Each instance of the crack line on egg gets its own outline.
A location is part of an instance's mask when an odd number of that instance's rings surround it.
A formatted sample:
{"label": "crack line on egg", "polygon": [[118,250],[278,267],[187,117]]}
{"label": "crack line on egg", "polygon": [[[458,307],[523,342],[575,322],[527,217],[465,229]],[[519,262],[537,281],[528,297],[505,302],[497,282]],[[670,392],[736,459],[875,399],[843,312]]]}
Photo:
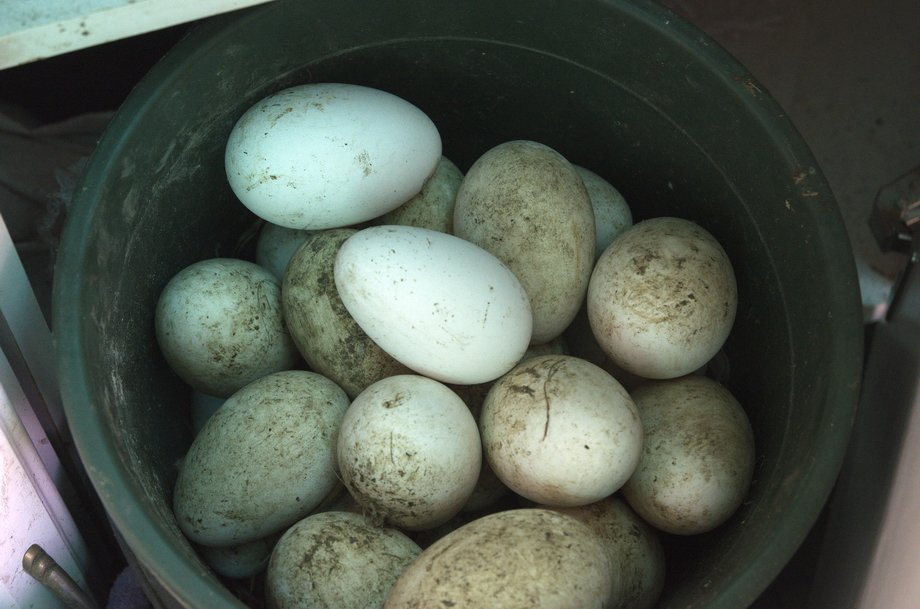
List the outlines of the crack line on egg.
{"label": "crack line on egg", "polygon": [[546,379],[543,384],[544,399],[546,403],[546,419],[544,429],[544,433],[541,441],[545,440],[548,434],[548,430],[550,421],[550,403],[549,394],[547,386],[550,382],[557,371],[563,364],[563,360],[559,360],[554,363],[547,374]]}

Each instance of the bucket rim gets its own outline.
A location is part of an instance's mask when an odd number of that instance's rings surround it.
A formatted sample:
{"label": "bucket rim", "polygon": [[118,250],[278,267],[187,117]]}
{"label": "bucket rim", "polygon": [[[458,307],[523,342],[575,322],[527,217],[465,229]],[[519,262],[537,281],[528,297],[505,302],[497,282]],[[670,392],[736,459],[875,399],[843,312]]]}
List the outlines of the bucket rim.
{"label": "bucket rim", "polygon": [[[72,362],[85,361],[83,354],[85,318],[80,308],[85,250],[80,247],[102,189],[96,177],[106,175],[121,147],[118,135],[131,128],[133,117],[156,99],[180,73],[189,58],[223,42],[234,29],[277,8],[270,3],[210,19],[197,27],[157,64],[138,85],[114,117],[85,168],[64,232],[54,279],[53,327],[63,405],[81,458],[111,520],[143,565],[158,565],[150,570],[177,598],[191,608],[200,595],[187,569],[196,567],[161,536],[154,524],[156,516],[129,481],[130,475],[110,437],[103,432],[109,424],[97,402],[88,370],[75,370]],[[810,494],[808,505],[799,506],[797,518],[785,520],[774,535],[775,542],[764,547],[758,560],[771,567],[735,579],[729,588],[721,590],[719,598],[746,598],[753,601],[775,578],[804,539],[828,499],[848,446],[859,393],[863,353],[862,315],[854,257],[841,220],[831,213],[827,223],[819,224],[816,238],[822,249],[841,262],[828,270],[841,316],[833,357],[837,369],[833,376],[853,380],[830,387],[824,404],[834,403],[823,422],[833,431],[817,437],[820,454],[834,456],[815,461],[795,483],[823,491]],[[759,86],[752,74],[716,42],[675,13],[651,0],[590,0],[630,14],[632,18],[664,31],[713,65],[721,66],[727,84],[741,88],[747,84]],[[761,95],[743,97],[749,109],[783,138],[791,158],[809,160],[810,166],[819,167],[811,152],[781,108],[762,87]],[[245,606],[222,587],[212,586],[213,598],[241,608]],[[825,204],[836,202],[819,169],[816,180]],[[160,564],[164,554],[173,557],[166,568]]]}

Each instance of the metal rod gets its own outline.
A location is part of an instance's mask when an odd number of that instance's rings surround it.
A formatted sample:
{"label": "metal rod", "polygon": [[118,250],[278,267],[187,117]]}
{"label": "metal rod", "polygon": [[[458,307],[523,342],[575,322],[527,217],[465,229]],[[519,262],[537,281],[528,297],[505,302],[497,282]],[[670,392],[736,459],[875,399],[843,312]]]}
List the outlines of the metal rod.
{"label": "metal rod", "polygon": [[32,544],[24,555],[22,562],[24,571],[46,587],[72,609],[100,609],[95,601],[83,590],[79,586],[62,567],[37,544]]}

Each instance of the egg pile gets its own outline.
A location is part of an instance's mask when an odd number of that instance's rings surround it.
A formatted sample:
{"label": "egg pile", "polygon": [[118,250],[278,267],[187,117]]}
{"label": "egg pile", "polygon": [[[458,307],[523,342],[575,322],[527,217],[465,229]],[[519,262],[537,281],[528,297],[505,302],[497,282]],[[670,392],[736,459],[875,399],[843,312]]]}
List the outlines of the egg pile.
{"label": "egg pile", "polygon": [[443,154],[438,128],[420,109],[392,94],[354,84],[323,83],[291,87],[264,98],[240,117],[227,142],[225,162],[229,184],[241,202],[263,221],[254,261],[223,258],[203,260],[181,271],[164,287],[155,312],[156,337],[166,362],[193,390],[194,440],[179,469],[172,502],[179,527],[213,569],[225,578],[264,577],[266,607],[418,607],[437,599],[439,606],[653,607],[665,584],[663,535],[690,535],[712,530],[730,518],[745,498],[754,471],[753,434],[743,409],[726,388],[704,373],[730,333],[738,303],[731,261],[714,237],[694,222],[670,216],[633,223],[630,207],[613,185],[540,142],[516,139],[485,150],[464,174]]}

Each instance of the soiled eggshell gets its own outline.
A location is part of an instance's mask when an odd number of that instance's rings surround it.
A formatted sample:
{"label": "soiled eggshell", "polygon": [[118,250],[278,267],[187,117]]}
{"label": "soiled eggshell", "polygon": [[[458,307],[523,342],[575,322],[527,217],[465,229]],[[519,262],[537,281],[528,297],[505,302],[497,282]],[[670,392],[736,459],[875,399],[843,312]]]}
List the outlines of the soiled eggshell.
{"label": "soiled eggshell", "polygon": [[178,376],[195,389],[213,397],[226,398],[250,382],[267,374],[294,368],[300,360],[300,356],[283,320],[280,283],[272,274],[252,262],[228,258],[216,258],[197,262],[185,268],[171,278],[160,294],[155,311],[155,331],[158,344],[165,359]]}
{"label": "soiled eggshell", "polygon": [[436,606],[474,608],[519,607],[539,607],[543,609],[598,609],[605,607],[611,593],[611,559],[599,537],[584,524],[569,516],[545,509],[512,509],[479,518],[446,535],[424,550],[400,575],[386,600],[385,609],[405,609]]}
{"label": "soiled eggshell", "polygon": [[345,307],[336,288],[334,276],[334,262],[340,246],[358,230],[343,228],[319,232],[307,238],[291,257],[282,284],[282,302],[284,314],[291,337],[311,369],[331,379],[344,389],[351,399],[377,380],[399,374],[409,374],[411,370],[387,353],[364,332]]}
{"label": "soiled eggshell", "polygon": [[454,213],[454,234],[491,252],[515,273],[530,298],[534,322],[531,340],[536,344],[546,342],[559,335],[568,326],[584,299],[594,261],[595,237],[595,221],[591,200],[582,180],[569,162],[553,148],[531,141],[511,141],[496,146],[482,155],[466,173],[457,194]]}
{"label": "soiled eggshell", "polygon": [[661,217],[643,221],[622,232],[604,252],[595,266],[587,294],[587,308],[590,325],[600,347],[617,365],[638,376],[654,379],[674,378],[690,373],[704,365],[719,351],[730,333],[737,309],[737,284],[730,260],[718,241],[701,226],[681,218]]}
{"label": "soiled eggshell", "polygon": [[571,508],[539,506],[534,507],[551,509],[570,516],[585,524],[600,537],[608,549],[612,562],[612,575],[613,589],[608,609],[652,609],[664,588],[666,569],[665,555],[658,531],[642,520],[618,494],[588,505]]}
{"label": "soiled eggshell", "polygon": [[590,197],[595,217],[595,262],[618,234],[633,224],[633,220],[631,210],[621,193],[609,182],[597,174],[584,167],[577,165],[573,166],[582,179]]}
{"label": "soiled eggshell", "polygon": [[425,184],[421,191],[401,206],[373,220],[371,225],[401,225],[414,226],[451,234],[453,230],[453,217],[456,194],[464,174],[448,158],[442,157],[434,173]]}
{"label": "soiled eggshell", "polygon": [[293,370],[268,375],[252,382],[234,394],[214,413],[194,440],[180,466],[173,496],[175,514],[180,528],[187,537],[198,544],[218,547],[235,546],[266,537],[298,521],[340,488],[335,472],[335,440],[349,401],[344,391],[328,379],[312,372]]}
{"label": "soiled eggshell", "polygon": [[496,382],[487,396],[478,422],[487,461],[498,477],[519,495],[542,504],[557,506],[577,506],[595,502],[617,491],[632,474],[642,450],[643,432],[639,415],[628,393],[612,376],[589,362],[571,356],[547,355],[526,360]]}
{"label": "soiled eggshell", "polygon": [[416,375],[400,375],[386,378],[370,386],[355,399],[343,418],[337,442],[337,456],[341,479],[351,494],[374,521],[410,530],[422,530],[440,525],[458,513],[469,498],[479,476],[481,461],[481,443],[476,423],[466,404],[453,392],[439,381]]}
{"label": "soiled eggshell", "polygon": [[274,548],[266,573],[266,598],[269,609],[303,609],[323,607],[342,609],[369,609],[382,606],[393,584],[409,563],[420,554],[421,548],[403,533],[395,529],[377,526],[361,514],[330,511],[312,515],[300,521],[287,530]]}
{"label": "soiled eggshell", "polygon": [[740,506],[751,484],[755,458],[753,433],[745,412],[730,392],[712,379],[698,375],[690,375],[677,379],[655,381],[639,387],[632,394],[643,421],[646,437],[641,458],[632,476],[622,489],[623,496],[643,519],[660,530],[679,535],[699,534],[713,529],[728,520]]}
{"label": "soiled eggshell", "polygon": [[256,245],[255,263],[271,272],[281,283],[286,268],[294,252],[308,237],[316,232],[312,230],[304,230],[289,228],[266,222],[260,230]]}
{"label": "soiled eggshell", "polygon": [[380,226],[361,230],[343,243],[334,262],[335,285],[345,308],[371,339],[394,358],[414,371],[446,383],[473,384],[494,380],[509,370],[520,360],[530,342],[532,321],[528,297],[516,276],[494,256],[483,249],[458,237],[422,228],[405,226]]}
{"label": "soiled eggshell", "polygon": [[387,92],[359,85],[339,83],[315,83],[291,87],[272,94],[257,102],[240,117],[230,133],[225,152],[225,169],[231,188],[242,203],[259,217],[276,224],[299,229],[321,229],[346,226],[372,219],[401,205],[419,192],[436,167],[441,156],[441,141],[437,128],[426,114],[409,102]]}

